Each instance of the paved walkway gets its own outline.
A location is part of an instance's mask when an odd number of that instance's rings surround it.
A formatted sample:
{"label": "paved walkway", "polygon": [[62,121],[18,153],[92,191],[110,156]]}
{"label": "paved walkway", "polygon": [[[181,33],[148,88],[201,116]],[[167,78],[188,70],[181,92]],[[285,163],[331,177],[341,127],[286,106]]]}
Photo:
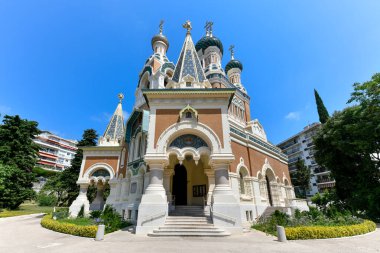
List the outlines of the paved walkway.
{"label": "paved walkway", "polygon": [[0,219],[0,252],[26,252],[30,253],[37,252],[66,252],[73,253],[88,252],[95,253],[99,252],[103,253],[122,252],[184,252],[199,253],[206,252],[210,253],[237,252],[256,252],[260,253],[271,252],[303,252],[311,253],[316,252],[328,253],[341,252],[347,253],[351,252],[355,253],[366,252],[380,252],[380,229],[378,228],[375,232],[365,235],[348,238],[315,240],[293,241],[286,243],[277,242],[274,237],[268,236],[260,232],[253,231],[239,236],[232,236],[224,238],[203,238],[189,237],[179,238],[175,237],[169,238],[152,238],[145,236],[139,236],[131,234],[126,231],[119,231],[106,236],[105,240],[101,242],[97,242],[92,239],[77,237],[46,230],[39,225],[42,215],[31,215]]}

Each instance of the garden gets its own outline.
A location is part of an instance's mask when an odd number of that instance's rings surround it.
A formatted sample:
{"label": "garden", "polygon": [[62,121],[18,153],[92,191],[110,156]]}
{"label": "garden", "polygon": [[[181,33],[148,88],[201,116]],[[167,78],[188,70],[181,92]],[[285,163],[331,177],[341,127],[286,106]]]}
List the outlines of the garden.
{"label": "garden", "polygon": [[81,210],[76,218],[70,218],[69,215],[68,209],[61,209],[51,214],[47,214],[41,221],[42,227],[58,232],[79,236],[85,237],[89,237],[93,238],[96,236],[97,228],[99,224],[105,224],[105,233],[110,233],[129,226],[132,225],[128,222],[121,219],[123,218],[110,206],[106,205],[103,211],[99,210],[94,211],[90,212],[90,216],[85,218],[84,211],[84,207],[82,206]]}
{"label": "garden", "polygon": [[376,224],[369,220],[359,217],[359,215],[353,215],[350,211],[346,209],[338,202],[330,201],[334,198],[334,194],[327,192],[323,194],[318,194],[311,199],[315,206],[316,207],[310,206],[308,211],[299,211],[297,208],[292,216],[277,210],[269,217],[259,219],[257,223],[252,226],[252,228],[272,235],[276,235],[277,225],[285,227],[285,233],[288,240],[320,239],[344,237],[368,233],[376,230]]}

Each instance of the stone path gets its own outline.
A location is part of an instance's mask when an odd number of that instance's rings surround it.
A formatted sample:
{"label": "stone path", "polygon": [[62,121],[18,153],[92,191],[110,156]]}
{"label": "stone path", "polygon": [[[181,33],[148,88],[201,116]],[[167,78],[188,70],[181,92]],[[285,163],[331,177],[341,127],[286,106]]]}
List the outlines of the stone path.
{"label": "stone path", "polygon": [[47,230],[41,227],[39,223],[42,216],[35,214],[31,215],[0,219],[0,252],[26,252],[30,253],[37,252],[63,252],[68,253],[92,252],[90,253],[105,252],[109,253],[116,252],[185,252],[197,253],[206,252],[210,253],[237,252],[256,252],[260,253],[271,252],[305,252],[309,253],[318,252],[327,253],[342,252],[347,253],[351,252],[355,253],[368,252],[380,252],[380,229],[378,228],[375,232],[365,235],[348,238],[315,240],[293,241],[286,243],[277,242],[275,237],[267,236],[263,233],[254,231],[237,236],[232,236],[224,238],[203,238],[189,237],[153,238],[145,236],[137,236],[125,231],[119,231],[105,236],[105,240],[101,242],[97,242],[92,239],[67,235]]}

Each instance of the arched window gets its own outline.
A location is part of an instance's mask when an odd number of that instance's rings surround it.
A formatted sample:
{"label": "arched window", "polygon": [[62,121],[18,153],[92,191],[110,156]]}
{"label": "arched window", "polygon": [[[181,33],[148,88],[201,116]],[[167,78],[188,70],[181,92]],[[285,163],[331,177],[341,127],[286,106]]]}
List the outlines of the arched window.
{"label": "arched window", "polygon": [[137,157],[138,158],[142,157],[141,156],[141,150],[142,146],[141,148],[142,140],[141,136],[139,136],[138,141]]}
{"label": "arched window", "polygon": [[245,188],[244,177],[242,173],[240,172],[239,171],[240,181],[240,194],[245,194]]}

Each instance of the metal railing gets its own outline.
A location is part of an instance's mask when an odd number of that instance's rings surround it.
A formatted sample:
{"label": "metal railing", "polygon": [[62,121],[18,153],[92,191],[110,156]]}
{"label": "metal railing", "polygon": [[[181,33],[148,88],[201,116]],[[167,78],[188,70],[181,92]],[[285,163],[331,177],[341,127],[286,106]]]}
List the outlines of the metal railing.
{"label": "metal railing", "polygon": [[142,225],[147,222],[150,222],[159,218],[164,217],[168,214],[167,213],[166,211],[161,211],[163,212],[160,212],[150,216],[144,216],[142,219],[141,225]]}

